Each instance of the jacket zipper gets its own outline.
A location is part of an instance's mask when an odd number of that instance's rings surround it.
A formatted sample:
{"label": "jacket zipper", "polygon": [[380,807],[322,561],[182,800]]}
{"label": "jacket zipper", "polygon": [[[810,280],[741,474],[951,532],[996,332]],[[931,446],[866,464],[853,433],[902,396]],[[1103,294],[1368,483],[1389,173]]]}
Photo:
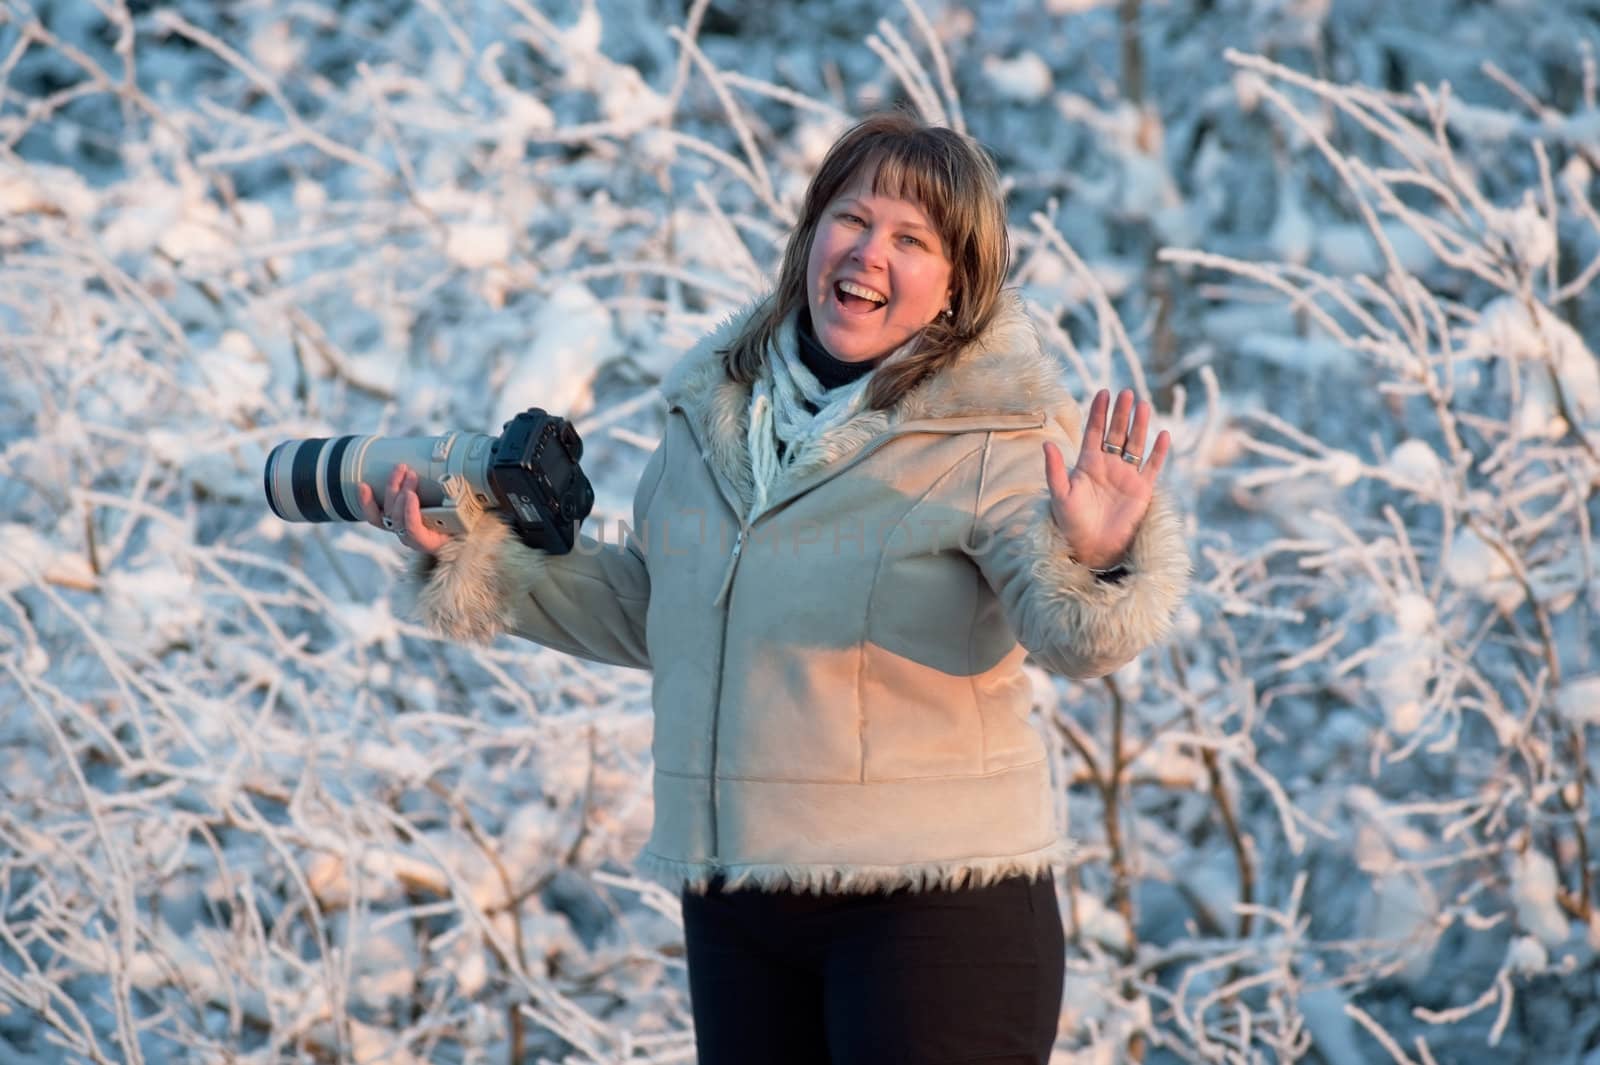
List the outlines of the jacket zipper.
{"label": "jacket zipper", "polygon": [[721,706],[728,626],[731,613],[732,580],[737,569],[747,529],[741,526],[732,549],[726,599],[722,608],[716,695],[714,700],[711,727],[710,778],[710,809],[712,849],[710,860],[714,874],[721,869],[720,856],[718,780],[717,771]]}
{"label": "jacket zipper", "polygon": [[[726,600],[723,601],[720,631],[718,666],[713,700],[711,728],[710,785],[710,809],[711,851],[709,862],[713,875],[722,869],[719,852],[719,834],[717,768],[720,709],[723,692],[723,676],[725,669],[727,632],[730,614]],[[683,417],[697,451],[729,509],[736,518],[739,512],[737,497],[723,481],[719,471],[705,458],[705,449],[694,424],[680,404],[669,401],[669,410]],[[726,594],[731,596],[731,583],[738,564],[747,530],[742,520],[731,554],[729,571],[725,582]]]}

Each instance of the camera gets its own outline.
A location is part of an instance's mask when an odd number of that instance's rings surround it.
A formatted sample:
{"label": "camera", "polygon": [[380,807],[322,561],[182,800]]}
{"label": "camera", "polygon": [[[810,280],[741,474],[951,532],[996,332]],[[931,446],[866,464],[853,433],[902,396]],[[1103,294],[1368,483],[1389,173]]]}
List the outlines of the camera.
{"label": "camera", "polygon": [[[366,483],[381,500],[394,467],[402,463],[416,471],[423,521],[431,527],[455,535],[466,531],[456,505],[466,492],[485,510],[498,511],[528,546],[560,555],[572,550],[580,523],[593,510],[593,488],[581,469],[582,441],[570,422],[533,407],[506,423],[500,436],[454,431],[431,437],[346,436],[284,441],[271,450],[264,468],[264,486],[268,505],[281,520],[300,522],[363,521],[358,485]],[[445,487],[454,480],[461,488],[454,496]]]}

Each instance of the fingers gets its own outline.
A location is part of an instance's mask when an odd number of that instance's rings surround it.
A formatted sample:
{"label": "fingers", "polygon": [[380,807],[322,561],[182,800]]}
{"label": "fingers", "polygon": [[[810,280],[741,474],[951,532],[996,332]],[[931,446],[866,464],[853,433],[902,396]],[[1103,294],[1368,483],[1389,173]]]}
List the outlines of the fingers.
{"label": "fingers", "polygon": [[371,488],[363,481],[358,486],[358,493],[361,510],[366,521],[375,526],[382,528],[382,516]]}
{"label": "fingers", "polygon": [[[1085,451],[1101,452],[1107,443],[1121,448],[1123,453],[1136,457],[1140,462],[1128,464],[1136,466],[1139,473],[1153,480],[1159,474],[1170,448],[1170,433],[1163,429],[1152,446],[1147,449],[1146,440],[1154,413],[1153,403],[1138,401],[1133,389],[1124,389],[1117,395],[1113,409],[1108,389],[1097,392],[1092,402],[1085,432]],[[1107,456],[1116,461],[1126,461],[1120,454]]]}
{"label": "fingers", "polygon": [[1142,472],[1153,480],[1158,477],[1170,448],[1171,434],[1166,430],[1162,430],[1158,435],[1150,453],[1149,458]]}
{"label": "fingers", "polygon": [[1096,392],[1092,399],[1085,427],[1084,443],[1080,453],[1087,454],[1097,451],[1106,435],[1106,418],[1109,401],[1109,390],[1102,389]]}
{"label": "fingers", "polygon": [[1064,499],[1070,492],[1070,478],[1063,455],[1055,444],[1047,441],[1043,445],[1047,483],[1053,496]]}
{"label": "fingers", "polygon": [[[417,496],[417,475],[403,464],[398,464],[391,473],[387,485],[383,514],[392,523],[390,527],[397,533],[415,532],[415,527],[420,526],[420,508]],[[416,522],[412,521],[412,515],[416,515]]]}
{"label": "fingers", "polygon": [[420,475],[404,464],[399,464],[390,473],[385,485],[383,502],[381,508],[370,486],[362,482],[357,488],[362,512],[366,521],[395,534],[401,544],[416,551],[433,553],[449,540],[450,535],[428,527],[423,518],[420,497]]}
{"label": "fingers", "polygon": [[1132,389],[1124,389],[1117,395],[1106,439],[1110,442],[1126,447],[1133,443],[1130,439],[1129,427],[1133,412],[1136,406],[1136,398]]}
{"label": "fingers", "polygon": [[385,497],[382,507],[382,513],[392,519],[398,519],[402,514],[399,496],[402,491],[408,469],[404,464],[397,464],[391,471],[386,484]]}
{"label": "fingers", "polygon": [[1046,441],[1043,445],[1045,464],[1046,480],[1051,501],[1050,510],[1051,518],[1064,533],[1066,528],[1068,499],[1071,492],[1071,479],[1060,449],[1053,443]]}
{"label": "fingers", "polygon": [[371,524],[387,531],[413,530],[422,528],[418,488],[418,475],[402,463],[392,469],[386,482],[383,501],[380,506],[371,487],[364,482],[357,486],[358,495],[364,519]]}
{"label": "fingers", "polygon": [[418,534],[426,531],[421,514],[418,474],[406,468],[404,476],[400,503],[401,509],[396,520],[402,524],[407,534],[416,541]]}
{"label": "fingers", "polygon": [[1136,404],[1134,411],[1132,429],[1128,435],[1128,441],[1126,448],[1142,459],[1147,455],[1145,444],[1149,424],[1153,411],[1153,404],[1146,402]]}
{"label": "fingers", "polygon": [[1110,389],[1101,389],[1093,397],[1085,430],[1083,455],[1102,453],[1104,444],[1108,443],[1123,447],[1126,440],[1131,444],[1129,428],[1131,419],[1140,432],[1149,423],[1149,404],[1137,404],[1134,392],[1130,389],[1123,389],[1117,396],[1113,410]]}

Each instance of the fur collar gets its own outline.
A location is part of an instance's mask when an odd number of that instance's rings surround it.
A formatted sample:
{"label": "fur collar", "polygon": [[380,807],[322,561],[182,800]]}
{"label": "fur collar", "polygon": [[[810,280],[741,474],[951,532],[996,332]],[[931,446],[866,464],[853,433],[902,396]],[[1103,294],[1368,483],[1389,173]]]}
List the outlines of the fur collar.
{"label": "fur collar", "polygon": [[[915,386],[888,411],[865,411],[822,438],[805,467],[788,470],[789,481],[845,458],[882,433],[905,422],[991,415],[1039,415],[1076,419],[1076,405],[1060,381],[1060,365],[1044,352],[1021,297],[1009,290],[1003,294],[992,323],[941,372]],[[759,300],[742,308],[701,340],[668,371],[660,390],[670,406],[683,408],[711,463],[748,506],[752,488],[746,433],[750,388],[727,379],[720,350],[728,346],[760,306]],[[783,330],[779,343],[794,344],[792,332]],[[1067,424],[1069,435],[1076,437],[1080,427]]]}

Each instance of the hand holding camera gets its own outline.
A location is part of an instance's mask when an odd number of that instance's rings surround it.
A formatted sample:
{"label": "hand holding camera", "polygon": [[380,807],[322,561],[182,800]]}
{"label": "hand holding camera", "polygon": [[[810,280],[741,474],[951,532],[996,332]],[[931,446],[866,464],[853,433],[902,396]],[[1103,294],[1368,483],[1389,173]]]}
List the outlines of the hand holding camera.
{"label": "hand holding camera", "polygon": [[508,523],[527,546],[554,554],[568,553],[576,542],[578,526],[593,508],[593,490],[581,469],[582,443],[572,423],[533,407],[507,422],[500,437],[453,431],[437,437],[352,436],[287,441],[272,449],[263,472],[268,505],[280,519],[299,522],[362,521],[395,533],[412,550],[433,553],[489,512]]}
{"label": "hand holding camera", "polygon": [[358,486],[361,508],[367,522],[397,535],[401,543],[416,551],[433,554],[451,539],[451,534],[430,528],[424,523],[421,513],[418,474],[403,463],[396,466],[389,476],[381,506],[376,499],[372,488],[364,482]]}

